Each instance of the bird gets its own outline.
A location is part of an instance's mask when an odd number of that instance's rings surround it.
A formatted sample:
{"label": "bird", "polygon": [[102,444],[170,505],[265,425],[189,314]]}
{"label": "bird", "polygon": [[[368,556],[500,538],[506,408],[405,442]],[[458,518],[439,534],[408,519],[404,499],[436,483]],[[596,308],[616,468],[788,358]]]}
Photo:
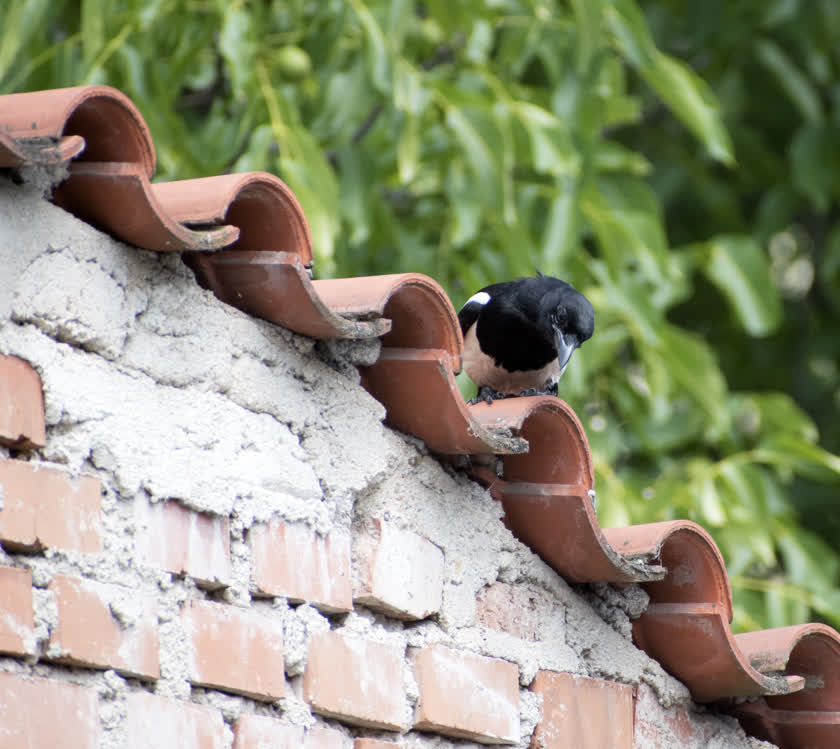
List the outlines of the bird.
{"label": "bird", "polygon": [[588,299],[568,283],[537,271],[537,275],[488,285],[471,296],[457,314],[464,340],[463,368],[478,388],[478,395],[469,403],[486,402],[517,395],[558,394],[558,383],[575,349],[592,337],[594,330],[594,311]]}

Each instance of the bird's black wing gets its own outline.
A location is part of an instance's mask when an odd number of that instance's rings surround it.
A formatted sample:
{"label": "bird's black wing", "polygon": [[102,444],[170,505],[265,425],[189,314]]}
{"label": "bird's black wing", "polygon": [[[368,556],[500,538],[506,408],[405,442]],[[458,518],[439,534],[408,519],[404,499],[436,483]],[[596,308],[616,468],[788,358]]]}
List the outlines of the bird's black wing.
{"label": "bird's black wing", "polygon": [[[461,309],[458,314],[459,323],[461,328],[462,334],[465,335],[469,329],[477,320],[481,311],[485,305],[480,303],[468,300]],[[475,294],[486,293],[491,299],[505,287],[509,286],[513,282],[501,282],[484,287]]]}
{"label": "bird's black wing", "polygon": [[540,369],[557,356],[556,350],[539,331],[536,324],[536,304],[528,297],[523,298],[523,286],[514,282],[493,296],[483,307],[476,332],[481,350],[495,360],[496,364],[511,372]]}

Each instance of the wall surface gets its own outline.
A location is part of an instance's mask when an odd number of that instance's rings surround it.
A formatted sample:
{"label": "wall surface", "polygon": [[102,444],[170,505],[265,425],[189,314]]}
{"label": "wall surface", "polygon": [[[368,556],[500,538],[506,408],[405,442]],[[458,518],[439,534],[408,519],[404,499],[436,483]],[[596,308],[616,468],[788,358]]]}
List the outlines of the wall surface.
{"label": "wall surface", "polygon": [[[0,746],[104,747],[383,749],[390,747],[470,747],[493,742],[521,747],[770,747],[746,736],[735,721],[692,704],[687,689],[630,642],[630,615],[641,612],[647,596],[637,587],[570,586],[504,528],[500,506],[477,484],[439,462],[420,442],[383,426],[384,408],[361,388],[355,365],[375,360],[379,342],[336,345],[316,342],[240,313],[201,289],[178,255],[153,254],[121,244],[44,201],[38,190],[0,178],[0,353],[28,362],[41,379],[46,430],[43,448],[0,451]],[[18,411],[41,406],[9,373],[27,372],[15,358],[2,360],[0,398],[11,398]]]}

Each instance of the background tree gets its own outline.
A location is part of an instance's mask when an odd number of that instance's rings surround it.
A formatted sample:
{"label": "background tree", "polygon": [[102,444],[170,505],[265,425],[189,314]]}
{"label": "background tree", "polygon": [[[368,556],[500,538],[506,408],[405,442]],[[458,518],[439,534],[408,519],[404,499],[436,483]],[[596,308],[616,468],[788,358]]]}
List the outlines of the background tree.
{"label": "background tree", "polygon": [[540,270],[569,279],[589,296],[597,310],[597,329],[563,380],[563,394],[581,414],[594,450],[601,522],[606,526],[682,517],[696,519],[713,533],[725,556],[734,587],[736,627],[750,629],[822,618],[840,627],[840,515],[831,512],[840,491],[840,384],[837,325],[840,308],[840,74],[840,6],[832,0],[708,0],[702,4],[680,0],[424,0],[1,0],[0,92],[104,82],[128,92],[150,125],[158,152],[158,177],[165,180],[257,169],[279,174],[299,196],[312,226],[318,276],[422,271],[441,281],[457,304],[482,285]]}

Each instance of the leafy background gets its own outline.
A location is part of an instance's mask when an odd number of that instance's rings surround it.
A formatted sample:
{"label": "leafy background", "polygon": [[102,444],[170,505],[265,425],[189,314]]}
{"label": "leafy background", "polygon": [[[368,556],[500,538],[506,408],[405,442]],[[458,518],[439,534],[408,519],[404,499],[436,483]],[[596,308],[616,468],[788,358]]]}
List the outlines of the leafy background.
{"label": "leafy background", "polygon": [[840,83],[840,5],[832,0],[637,0],[387,0],[0,0],[0,93],[104,82],[124,90],[137,104],[153,133],[162,181],[254,169],[279,174],[297,193],[311,222],[319,277],[419,270],[440,280],[457,305],[482,285],[540,270],[569,279],[590,297],[598,313],[596,335],[576,356],[563,381],[563,395],[581,414],[595,453],[600,520],[607,526],[683,517],[709,528],[724,553],[733,584],[736,628],[748,630],[818,619],[840,627],[840,456],[840,334]]}

